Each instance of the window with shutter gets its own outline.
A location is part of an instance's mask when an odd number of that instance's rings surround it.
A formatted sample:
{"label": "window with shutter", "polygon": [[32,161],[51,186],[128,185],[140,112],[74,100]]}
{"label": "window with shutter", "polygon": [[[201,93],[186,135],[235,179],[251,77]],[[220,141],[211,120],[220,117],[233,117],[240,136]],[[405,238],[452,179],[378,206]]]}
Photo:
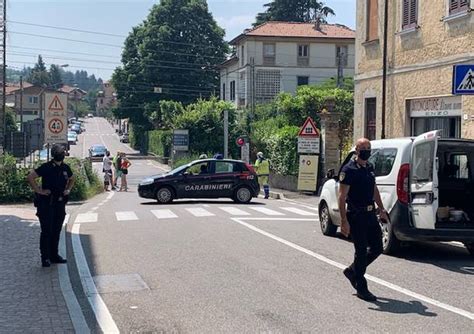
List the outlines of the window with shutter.
{"label": "window with shutter", "polygon": [[367,41],[373,41],[378,39],[378,23],[379,19],[378,14],[378,0],[367,0],[367,29],[366,31]]}
{"label": "window with shutter", "polygon": [[418,15],[417,11],[418,1],[416,0],[405,0],[403,1],[402,20],[402,29],[405,30],[403,29],[415,28],[417,25],[417,15]]}
{"label": "window with shutter", "polygon": [[449,14],[455,14],[461,12],[466,11],[469,9],[470,1],[468,0],[449,0]]}

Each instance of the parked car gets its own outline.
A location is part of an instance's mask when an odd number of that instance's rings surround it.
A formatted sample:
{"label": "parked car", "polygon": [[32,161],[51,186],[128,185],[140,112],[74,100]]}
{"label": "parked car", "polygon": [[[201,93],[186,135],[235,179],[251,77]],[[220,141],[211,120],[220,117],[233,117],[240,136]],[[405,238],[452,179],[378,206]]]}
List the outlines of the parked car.
{"label": "parked car", "polygon": [[[432,131],[413,138],[406,138],[379,140],[372,141],[372,154],[369,161],[375,168],[376,180],[384,205],[390,216],[390,222],[382,225],[384,254],[397,252],[401,241],[456,241],[464,243],[469,252],[474,256],[474,183],[474,140],[438,138],[439,131]],[[320,226],[323,234],[333,236],[340,225],[340,218],[338,206],[339,177],[332,171],[327,172],[328,181],[323,185],[319,204]],[[353,158],[355,153],[353,149],[344,161],[343,166]]]}
{"label": "parked car", "polygon": [[88,118],[92,118],[95,116],[91,113],[88,113],[87,116]]}
{"label": "parked car", "polygon": [[104,157],[107,150],[107,149],[104,145],[100,145],[99,144],[95,145],[92,145],[89,149],[89,156],[91,159],[98,158],[102,158]]}
{"label": "parked car", "polygon": [[78,124],[72,124],[70,128],[70,130],[76,132],[76,134],[80,134],[82,133],[82,129],[80,125]]}
{"label": "parked car", "polygon": [[71,145],[75,145],[77,143],[78,137],[77,133],[73,131],[68,131],[68,144]]}
{"label": "parked car", "polygon": [[121,135],[120,138],[120,142],[125,143],[129,143],[129,134],[127,133],[125,133]]}
{"label": "parked car", "polygon": [[257,197],[259,193],[260,189],[258,182],[258,178],[253,167],[243,161],[231,160],[206,159],[194,161],[164,174],[152,176],[143,180],[139,185],[138,190],[139,196],[143,198],[155,199],[161,204],[171,203],[174,199],[185,198],[230,198],[239,203],[249,203],[253,197]]}

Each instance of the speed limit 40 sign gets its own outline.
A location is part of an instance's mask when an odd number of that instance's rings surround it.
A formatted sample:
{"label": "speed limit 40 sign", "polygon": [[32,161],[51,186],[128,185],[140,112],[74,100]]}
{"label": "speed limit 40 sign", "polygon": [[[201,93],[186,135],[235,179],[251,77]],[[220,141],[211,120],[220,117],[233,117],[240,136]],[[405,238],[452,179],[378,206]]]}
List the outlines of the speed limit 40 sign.
{"label": "speed limit 40 sign", "polygon": [[45,104],[46,108],[45,113],[45,142],[49,144],[60,143],[67,143],[67,94],[57,93],[45,93]]}

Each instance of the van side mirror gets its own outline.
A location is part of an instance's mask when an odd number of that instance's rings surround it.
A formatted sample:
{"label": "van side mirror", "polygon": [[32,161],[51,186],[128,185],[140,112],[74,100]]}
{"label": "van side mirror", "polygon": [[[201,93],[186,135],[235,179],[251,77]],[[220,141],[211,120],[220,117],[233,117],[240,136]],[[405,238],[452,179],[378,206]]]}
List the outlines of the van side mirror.
{"label": "van side mirror", "polygon": [[326,178],[329,179],[333,179],[335,176],[335,169],[329,169],[326,174]]}

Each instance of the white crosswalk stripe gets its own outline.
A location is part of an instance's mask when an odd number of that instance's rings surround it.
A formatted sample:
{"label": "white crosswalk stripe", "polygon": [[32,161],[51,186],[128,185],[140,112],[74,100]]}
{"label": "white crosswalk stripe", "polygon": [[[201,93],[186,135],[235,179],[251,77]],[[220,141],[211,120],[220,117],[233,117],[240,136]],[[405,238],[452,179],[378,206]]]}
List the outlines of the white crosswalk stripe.
{"label": "white crosswalk stripe", "polygon": [[115,212],[115,214],[118,222],[119,221],[129,221],[138,220],[138,218],[134,211],[124,211],[122,212]]}
{"label": "white crosswalk stripe", "polygon": [[75,223],[84,223],[97,222],[98,220],[98,214],[96,213],[89,212],[87,213],[78,214],[75,220]]}
{"label": "white crosswalk stripe", "polygon": [[207,217],[214,216],[216,215],[212,213],[203,208],[187,208],[186,210],[192,214],[193,215],[197,217]]}
{"label": "white crosswalk stripe", "polygon": [[313,212],[306,211],[298,208],[292,207],[281,207],[281,209],[290,212],[295,213],[302,216],[317,216],[317,213]]}
{"label": "white crosswalk stripe", "polygon": [[262,207],[250,207],[248,208],[256,211],[265,215],[272,216],[284,216],[285,214],[274,210]]}
{"label": "white crosswalk stripe", "polygon": [[219,209],[224,211],[230,214],[230,215],[241,216],[247,216],[251,214],[247,212],[238,208],[234,207],[219,207]]}
{"label": "white crosswalk stripe", "polygon": [[166,209],[161,209],[159,210],[153,210],[151,211],[153,215],[154,215],[159,219],[168,219],[177,218],[179,217],[170,210]]}

